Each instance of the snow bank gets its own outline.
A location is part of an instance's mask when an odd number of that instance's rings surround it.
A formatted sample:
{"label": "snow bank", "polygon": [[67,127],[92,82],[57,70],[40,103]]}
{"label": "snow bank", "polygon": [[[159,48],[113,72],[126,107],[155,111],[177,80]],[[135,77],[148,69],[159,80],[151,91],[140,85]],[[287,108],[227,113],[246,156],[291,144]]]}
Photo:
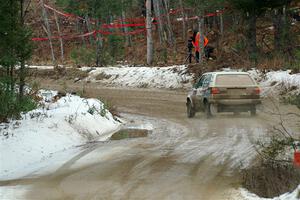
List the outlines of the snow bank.
{"label": "snow bank", "polygon": [[256,70],[252,70],[248,71],[258,82],[260,85],[262,89],[262,94],[263,96],[267,96],[273,94],[277,95],[281,93],[285,93],[300,94],[300,73],[294,74],[290,74],[291,72],[290,70],[282,71],[274,71],[268,72],[264,74],[260,71]]}
{"label": "snow bank", "polygon": [[[179,65],[164,67],[131,67],[128,65],[120,65],[116,66],[98,68],[92,67],[82,67],[81,70],[89,72],[89,76],[84,81],[98,82],[108,86],[127,87],[150,88],[190,88],[192,87],[193,75],[188,73],[188,67],[185,65]],[[290,70],[280,71],[273,71],[265,73],[255,69],[253,69],[248,71],[258,82],[262,89],[262,95],[266,96],[270,94],[277,94],[289,92],[296,94],[300,94],[300,73],[292,75]],[[54,69],[54,66],[29,66],[30,68],[45,69]],[[225,68],[221,71],[235,71],[237,69]]]}
{"label": "snow bank", "polygon": [[[94,82],[104,83],[103,84],[121,87],[160,88],[188,88],[192,87],[193,75],[187,73],[188,70],[186,65],[178,65],[180,66],[158,67],[136,67],[122,66],[116,67],[94,68],[82,68],[82,70],[93,70],[89,72],[89,76],[86,80]],[[290,70],[282,71],[272,71],[265,74],[258,70],[253,69],[247,72],[257,80],[262,89],[262,95],[266,96],[272,93],[278,94],[292,91],[292,92],[297,94],[300,93],[300,73],[292,75]],[[222,69],[227,71],[232,69]]]}
{"label": "snow bank", "polygon": [[7,124],[4,123],[0,124],[0,180],[4,180],[23,175],[27,171],[23,169],[29,166],[34,166],[33,164],[41,160],[47,156],[56,152],[61,151],[86,142],[93,140],[103,141],[108,139],[114,131],[119,128],[120,123],[116,121],[108,110],[106,110],[104,104],[98,100],[94,99],[85,99],[78,96],[68,94],[67,96],[61,98],[55,102],[51,101],[56,92],[48,91],[41,91],[43,105],[37,109],[22,115],[22,120],[14,120]]}
{"label": "snow bank", "polygon": [[[87,80],[94,82],[99,82],[104,84],[116,86],[121,87],[128,87],[151,88],[186,88],[191,87],[192,76],[187,73],[187,68],[184,64],[179,66],[161,67],[130,67],[128,66],[112,67],[96,68],[89,73]],[[81,69],[86,71],[86,68]]]}
{"label": "snow bank", "polygon": [[298,188],[294,189],[296,190],[290,193],[287,193],[283,194],[278,197],[270,198],[262,198],[252,193],[251,193],[245,189],[240,189],[240,191],[243,197],[247,200],[299,200],[300,196],[300,186],[299,184]]}

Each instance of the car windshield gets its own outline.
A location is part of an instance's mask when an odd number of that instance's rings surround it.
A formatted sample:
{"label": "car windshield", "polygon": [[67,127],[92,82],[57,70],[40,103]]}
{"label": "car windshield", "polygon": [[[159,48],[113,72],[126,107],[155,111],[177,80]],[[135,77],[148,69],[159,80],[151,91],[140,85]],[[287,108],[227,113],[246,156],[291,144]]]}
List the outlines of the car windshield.
{"label": "car windshield", "polygon": [[245,74],[218,74],[216,78],[216,85],[221,86],[246,86],[255,84],[252,79],[251,79],[249,75]]}

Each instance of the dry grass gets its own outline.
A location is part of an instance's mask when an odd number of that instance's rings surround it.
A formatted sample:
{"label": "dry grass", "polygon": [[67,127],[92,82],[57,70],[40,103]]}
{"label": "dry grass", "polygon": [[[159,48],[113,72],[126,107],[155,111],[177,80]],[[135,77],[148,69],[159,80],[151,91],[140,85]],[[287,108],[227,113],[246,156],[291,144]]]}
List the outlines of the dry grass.
{"label": "dry grass", "polygon": [[257,67],[260,69],[265,70],[278,70],[282,69],[287,66],[285,65],[287,64],[284,58],[279,56],[277,56],[272,59],[267,59],[269,58],[263,59],[259,62]]}
{"label": "dry grass", "polygon": [[104,72],[103,72],[99,74],[94,78],[97,80],[102,80],[111,78],[112,75],[105,74]]}
{"label": "dry grass", "polygon": [[39,70],[37,69],[29,69],[29,76],[32,77],[44,78],[57,80],[59,79],[72,80],[76,78],[82,79],[88,76],[88,73],[75,68],[69,68],[65,69],[62,68],[58,69],[54,69],[56,70],[48,69]]}
{"label": "dry grass", "polygon": [[290,163],[276,163],[269,161],[265,161],[250,169],[243,170],[243,187],[256,194],[262,197],[268,198],[272,198],[280,195],[287,192],[290,192],[296,189],[300,182],[300,168],[296,168]]}
{"label": "dry grass", "polygon": [[[116,120],[119,120],[115,117],[120,117],[120,113],[117,107],[117,106],[112,103],[111,99],[104,99],[100,97],[96,98],[98,99],[102,102],[103,102],[105,109],[106,109],[113,115]],[[80,95],[81,97],[88,98],[95,98],[95,96],[93,92],[94,91],[88,90],[86,90],[85,93]]]}

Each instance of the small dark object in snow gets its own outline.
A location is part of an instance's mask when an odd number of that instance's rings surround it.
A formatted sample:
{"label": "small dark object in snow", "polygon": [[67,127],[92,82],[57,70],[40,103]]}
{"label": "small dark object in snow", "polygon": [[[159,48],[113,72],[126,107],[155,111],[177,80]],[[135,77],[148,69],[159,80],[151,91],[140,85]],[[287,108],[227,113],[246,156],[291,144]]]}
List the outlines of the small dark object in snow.
{"label": "small dark object in snow", "polygon": [[86,70],[87,74],[88,73],[94,70],[97,70],[95,69],[97,68],[93,67]]}
{"label": "small dark object in snow", "polygon": [[66,96],[66,92],[62,91],[58,91],[57,96],[61,97],[65,97]]}
{"label": "small dark object in snow", "polygon": [[292,86],[290,89],[290,91],[296,90],[297,88],[297,86]]}
{"label": "small dark object in snow", "polygon": [[278,82],[274,81],[269,85],[272,86],[273,86],[277,84],[277,83]]}
{"label": "small dark object in snow", "polygon": [[75,83],[81,80],[81,79],[77,77],[77,78],[74,79],[74,83]]}
{"label": "small dark object in snow", "polygon": [[58,91],[57,95],[54,96],[52,100],[54,102],[55,102],[61,98],[66,96],[66,92],[62,91]]}

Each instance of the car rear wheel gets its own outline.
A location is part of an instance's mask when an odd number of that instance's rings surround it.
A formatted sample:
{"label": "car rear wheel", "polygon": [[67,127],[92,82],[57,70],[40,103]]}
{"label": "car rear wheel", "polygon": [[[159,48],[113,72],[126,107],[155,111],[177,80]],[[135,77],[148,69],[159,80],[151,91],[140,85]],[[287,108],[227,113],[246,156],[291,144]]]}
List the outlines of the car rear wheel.
{"label": "car rear wheel", "polygon": [[256,114],[256,108],[257,107],[253,106],[250,111],[251,116],[255,116]]}
{"label": "car rear wheel", "polygon": [[210,104],[210,111],[212,116],[216,116],[218,113],[218,105],[216,104]]}
{"label": "car rear wheel", "polygon": [[187,104],[187,114],[188,118],[193,118],[195,115],[195,111],[190,101],[188,101]]}

